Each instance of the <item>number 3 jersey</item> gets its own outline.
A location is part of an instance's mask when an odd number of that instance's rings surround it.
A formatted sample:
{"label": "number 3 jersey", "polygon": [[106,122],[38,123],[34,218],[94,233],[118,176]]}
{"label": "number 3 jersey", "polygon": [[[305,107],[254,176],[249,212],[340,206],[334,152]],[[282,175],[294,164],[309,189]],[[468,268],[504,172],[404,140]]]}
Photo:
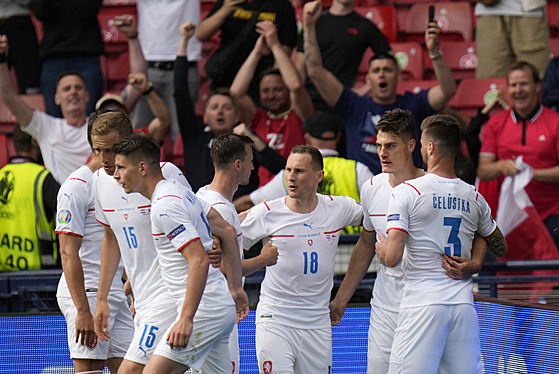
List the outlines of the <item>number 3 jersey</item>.
{"label": "number 3 jersey", "polygon": [[492,220],[489,207],[485,200],[473,187],[457,178],[453,179],[444,178],[431,173],[395,186],[390,199],[387,217],[387,230],[398,229],[408,233],[406,244],[406,254],[403,259],[402,268],[404,275],[404,290],[400,307],[412,307],[436,304],[452,304],[473,303],[472,284],[471,278],[464,280],[455,280],[448,277],[442,265],[441,255],[458,256],[470,259],[472,244],[475,232],[484,237],[490,236],[496,230],[496,223]]}
{"label": "number 3 jersey", "polygon": [[262,283],[260,297],[257,308],[256,323],[268,321],[296,328],[307,329],[324,328],[330,326],[329,310],[328,305],[333,284],[334,262],[341,229],[346,226],[357,226],[361,224],[362,216],[361,206],[353,199],[342,196],[329,196],[317,194],[319,203],[311,213],[295,213],[286,206],[284,198],[262,203],[252,208],[242,223],[244,249],[248,249],[260,239],[271,240],[278,248],[278,259],[275,265],[266,268],[266,274]]}
{"label": "number 3 jersey", "polygon": [[[151,201],[138,193],[127,194],[122,187],[113,177],[108,175],[102,168],[94,173],[94,191],[96,207],[95,211],[97,220],[105,226],[110,226],[116,237],[120,250],[121,258],[134,293],[136,310],[140,311],[154,303],[160,303],[169,302],[169,296],[162,278],[156,250],[152,239],[150,214],[151,206]],[[171,163],[161,163],[161,169],[165,178],[174,178],[186,186],[190,187],[179,169]]]}

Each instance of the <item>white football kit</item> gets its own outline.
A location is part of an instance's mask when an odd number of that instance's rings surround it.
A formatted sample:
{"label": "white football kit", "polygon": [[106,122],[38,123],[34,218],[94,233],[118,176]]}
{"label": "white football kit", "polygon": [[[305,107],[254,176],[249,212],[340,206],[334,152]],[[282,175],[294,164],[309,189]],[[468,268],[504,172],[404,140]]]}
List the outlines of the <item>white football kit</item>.
{"label": "white football kit", "polygon": [[[269,373],[328,373],[332,366],[331,343],[331,329],[328,306],[330,293],[333,285],[334,261],[341,229],[346,226],[359,226],[362,219],[362,207],[351,198],[340,196],[328,196],[317,194],[318,204],[312,212],[304,214],[294,212],[287,207],[284,198],[262,203],[252,208],[242,224],[244,248],[248,248],[261,239],[270,240],[277,246],[279,255],[276,265],[267,268],[256,313],[257,338],[256,343],[260,372]],[[311,355],[306,354],[310,346],[318,350]],[[292,329],[302,336],[287,333]],[[277,327],[285,333],[279,336]],[[305,342],[304,346],[299,344]]]}
{"label": "white football kit", "polygon": [[[206,251],[212,249],[213,241],[211,231],[206,218],[212,207],[188,189],[173,180],[162,180],[157,185],[152,195],[151,228],[161,267],[161,273],[175,303],[178,319],[184,302],[188,276],[189,264],[181,253],[182,248],[199,239]],[[235,304],[229,291],[227,281],[219,269],[210,266],[203,294],[193,320],[193,330],[186,348],[170,348],[166,341],[161,341],[154,353],[206,373],[231,374],[231,361],[229,356],[228,339],[235,324],[236,317]]]}
{"label": "white football kit", "polygon": [[456,280],[449,278],[441,264],[442,253],[470,258],[473,239],[476,232],[485,237],[492,235],[496,229],[496,224],[491,218],[490,209],[484,198],[471,186],[458,179],[443,178],[432,173],[403,183],[394,188],[390,199],[387,220],[387,230],[397,229],[407,233],[406,254],[401,262],[404,275],[404,288],[390,362],[389,373],[444,373],[467,374],[481,373],[479,326],[473,303],[472,280]]}
{"label": "white football kit", "polygon": [[[103,226],[98,223],[95,218],[95,206],[92,191],[92,183],[93,173],[87,166],[83,166],[71,174],[60,188],[57,199],[57,210],[56,233],[78,236],[82,238],[79,256],[82,265],[84,281],[83,285],[86,292],[91,313],[93,314],[95,310],[100,269],[101,247],[103,236]],[[70,353],[72,359],[88,359],[103,360],[113,357],[124,357],[133,335],[134,329],[132,317],[128,307],[122,286],[122,265],[120,263],[109,291],[108,300],[112,313],[108,325],[111,336],[110,341],[98,341],[97,336],[92,346],[83,345],[75,341],[76,335],[75,322],[77,311],[73,301],[63,272],[57,288],[57,300],[66,320]]]}
{"label": "white football kit", "polygon": [[[217,210],[224,219],[235,228],[237,235],[241,258],[244,257],[242,238],[242,233],[240,225],[240,221],[236,210],[233,204],[219,193],[219,192],[209,189],[208,186],[204,186],[197,191],[196,195],[204,200]],[[238,326],[235,325],[229,338],[229,348],[230,356],[233,367],[232,374],[238,374],[239,372],[240,352],[238,338]],[[243,278],[243,286],[244,284],[244,276]]]}
{"label": "white football kit", "polygon": [[[151,202],[139,193],[126,194],[122,187],[113,177],[106,174],[102,168],[94,173],[94,181],[95,211],[97,220],[104,225],[110,226],[115,235],[118,242],[122,262],[133,290],[136,314],[134,319],[135,329],[134,337],[126,355],[125,359],[145,365],[151,356],[155,348],[167,329],[176,318],[176,310],[175,305],[163,281],[156,251],[151,234],[151,222],[150,218]],[[161,169],[165,177],[175,179],[189,188],[188,183],[178,168],[170,163],[161,163]]]}

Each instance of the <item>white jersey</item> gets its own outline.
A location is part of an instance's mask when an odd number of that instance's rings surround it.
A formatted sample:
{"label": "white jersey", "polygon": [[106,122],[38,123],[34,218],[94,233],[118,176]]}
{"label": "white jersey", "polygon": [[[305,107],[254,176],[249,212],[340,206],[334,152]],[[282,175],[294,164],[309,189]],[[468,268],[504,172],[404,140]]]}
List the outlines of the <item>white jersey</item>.
{"label": "white jersey", "polygon": [[[198,198],[193,192],[173,180],[162,180],[157,185],[152,195],[151,230],[158,254],[162,276],[177,306],[179,313],[182,307],[185,296],[189,264],[181,253],[182,248],[196,240],[200,240],[206,251],[212,249],[213,241],[209,225],[206,217],[212,207],[202,199]],[[211,314],[211,310],[234,305],[234,301],[229,292],[227,282],[220,270],[209,266],[205,289],[197,311],[199,317],[201,312]]]}
{"label": "white jersey", "polygon": [[[82,243],[79,251],[79,255],[83,270],[84,280],[84,289],[96,290],[98,286],[100,270],[101,246],[103,235],[103,226],[95,220],[95,201],[93,195],[93,173],[87,166],[83,166],[70,175],[60,188],[57,200],[57,208],[56,233],[74,235],[82,238]],[[122,263],[116,273],[111,286],[111,292],[122,292]],[[63,272],[57,290],[57,297],[71,297],[64,273]]]}
{"label": "white jersey", "polygon": [[[96,219],[105,226],[110,226],[116,237],[120,250],[122,260],[135,297],[135,307],[138,312],[154,303],[166,303],[170,297],[163,282],[155,248],[151,234],[150,210],[151,206],[150,200],[138,193],[127,194],[122,187],[112,176],[107,175],[103,168],[94,173],[94,190]],[[178,168],[170,163],[161,163],[161,169],[165,177],[174,178],[189,187],[188,183]]]}
{"label": "white jersey", "polygon": [[39,144],[45,165],[58,183],[62,184],[73,171],[86,164],[87,160],[92,153],[91,148],[87,140],[87,121],[80,127],[69,125],[65,119],[54,117],[42,112],[35,110],[30,122],[26,127],[22,127],[22,130],[30,134]]}
{"label": "white jersey", "polygon": [[351,198],[340,196],[329,196],[317,194],[318,204],[312,212],[303,214],[294,212],[287,207],[284,198],[262,203],[252,208],[242,223],[244,248],[249,248],[259,240],[265,238],[277,246],[279,255],[276,265],[267,268],[265,277],[262,283],[260,298],[257,308],[256,323],[267,321],[302,329],[312,329],[330,326],[328,303],[333,282],[334,263],[340,232],[343,227],[360,225],[362,218],[361,206]]}
{"label": "white jersey", "polygon": [[401,307],[413,307],[437,304],[450,304],[473,303],[472,280],[456,280],[449,278],[441,264],[441,255],[445,253],[450,256],[455,255],[471,259],[471,248],[475,232],[487,238],[496,230],[496,224],[491,218],[490,209],[484,198],[470,185],[457,178],[453,179],[444,178],[430,173],[424,176],[405,182],[394,188],[390,200],[387,219],[388,230],[395,229],[402,230],[409,234],[406,243],[406,254],[401,265],[404,272],[404,290]]}
{"label": "white jersey", "polygon": [[[380,233],[386,237],[386,213],[388,209],[389,198],[393,189],[389,181],[389,173],[381,173],[364,183],[361,188],[361,201],[364,215],[363,222],[363,226],[364,230],[377,232],[377,240]],[[371,305],[383,308],[394,312],[398,312],[402,295],[403,283],[403,276],[401,263],[394,267],[387,267],[381,264],[379,266],[373,290]]]}

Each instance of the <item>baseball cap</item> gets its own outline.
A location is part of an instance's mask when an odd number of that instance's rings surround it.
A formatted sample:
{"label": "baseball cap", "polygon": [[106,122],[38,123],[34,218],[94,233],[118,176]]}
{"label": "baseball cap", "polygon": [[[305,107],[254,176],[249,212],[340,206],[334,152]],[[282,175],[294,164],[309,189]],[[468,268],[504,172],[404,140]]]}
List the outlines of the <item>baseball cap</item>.
{"label": "baseball cap", "polygon": [[128,110],[122,98],[118,95],[110,93],[107,93],[98,100],[95,106],[95,109],[98,110],[106,103],[110,102],[114,102],[121,106],[128,112]]}
{"label": "baseball cap", "polygon": [[[344,127],[344,124],[341,118],[334,114],[329,112],[323,111],[317,111],[308,118],[303,124],[302,128],[311,136],[318,139],[327,140],[335,140],[339,133],[341,133]],[[329,131],[333,132],[336,135],[332,136],[323,136],[324,133]]]}

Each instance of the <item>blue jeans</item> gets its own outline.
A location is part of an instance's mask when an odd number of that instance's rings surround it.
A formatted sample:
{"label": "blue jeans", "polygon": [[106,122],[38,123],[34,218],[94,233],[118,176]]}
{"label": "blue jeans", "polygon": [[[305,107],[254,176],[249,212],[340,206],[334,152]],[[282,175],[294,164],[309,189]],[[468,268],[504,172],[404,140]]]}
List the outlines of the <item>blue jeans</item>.
{"label": "blue jeans", "polygon": [[83,78],[91,99],[87,105],[87,115],[94,111],[96,103],[103,93],[103,86],[104,82],[99,60],[99,56],[82,56],[84,57],[60,58],[54,58],[43,61],[41,75],[41,86],[44,96],[46,112],[51,115],[58,117],[62,117],[61,108],[53,102],[56,91],[56,84],[59,74],[66,70],[77,70]]}

